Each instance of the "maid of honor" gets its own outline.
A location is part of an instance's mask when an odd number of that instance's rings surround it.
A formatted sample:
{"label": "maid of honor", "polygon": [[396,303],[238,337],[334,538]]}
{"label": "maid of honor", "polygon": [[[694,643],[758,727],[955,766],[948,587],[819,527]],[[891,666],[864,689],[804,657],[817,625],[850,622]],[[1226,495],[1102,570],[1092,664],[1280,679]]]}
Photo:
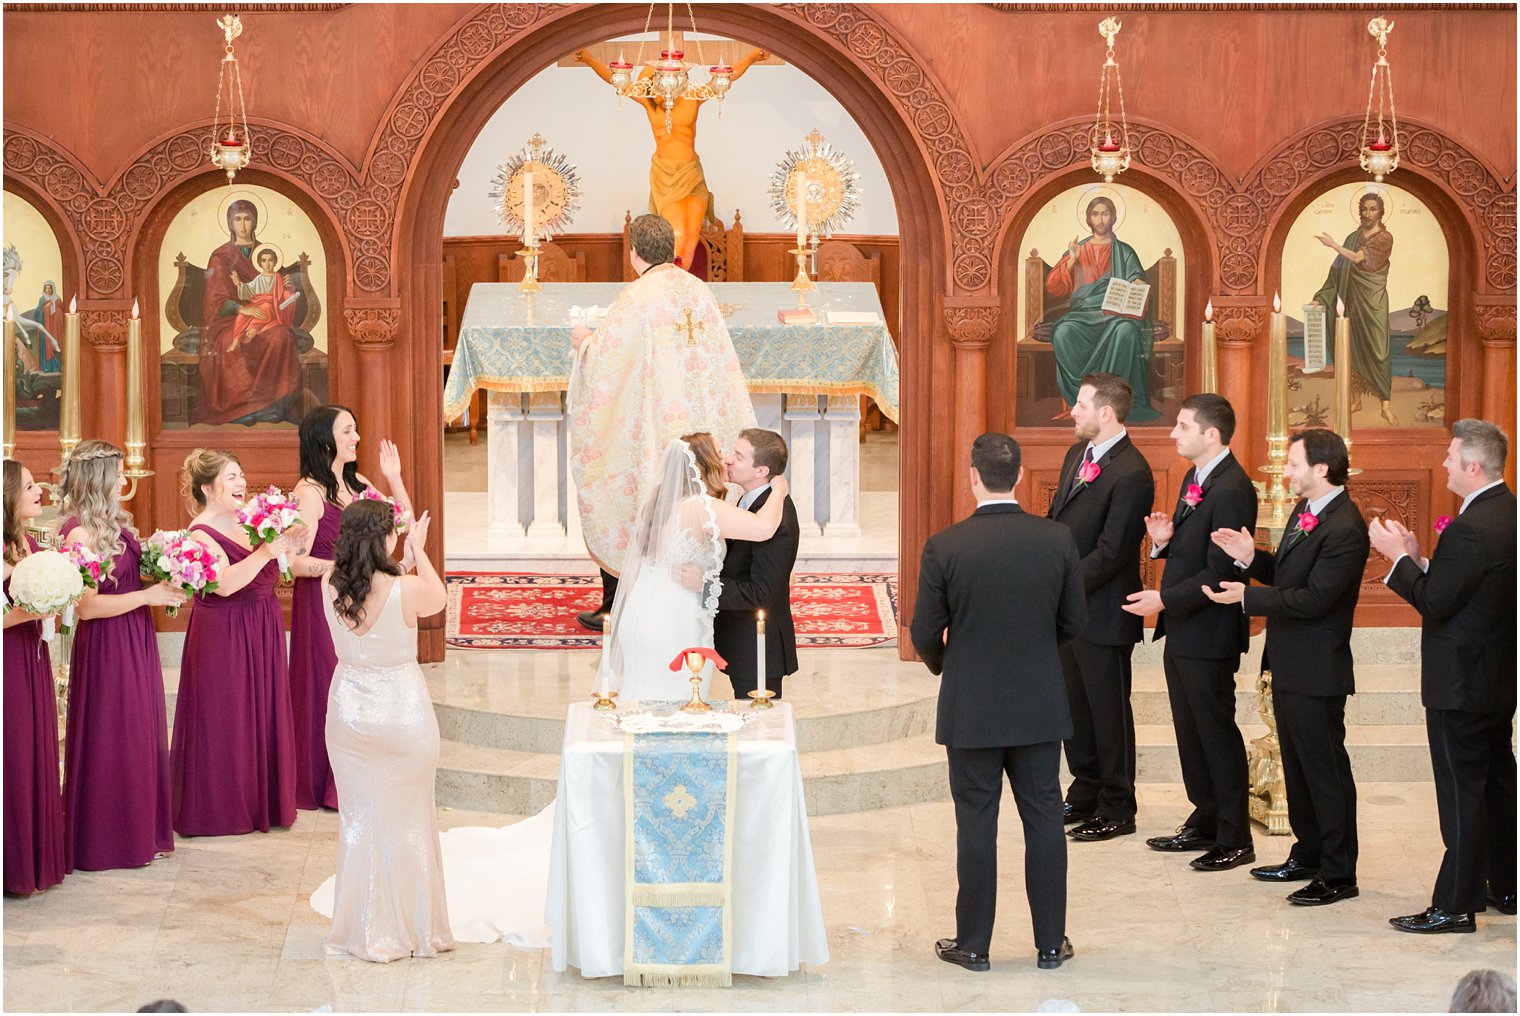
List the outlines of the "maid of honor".
{"label": "maid of honor", "polygon": [[[4,892],[28,896],[61,882],[64,876],[64,823],[59,777],[56,700],[48,646],[42,639],[42,618],[15,607],[4,614],[3,762],[4,766],[3,822]],[[3,460],[4,511],[4,579],[7,598],[12,567],[39,547],[23,530],[25,521],[40,516],[42,489],[18,460]]]}
{"label": "maid of honor", "polygon": [[[360,436],[351,409],[327,404],[312,411],[302,420],[299,430],[300,479],[293,490],[311,541],[309,550],[292,561],[295,580],[290,625],[290,673],[297,756],[297,807],[304,809],[339,807],[325,741],[327,696],[337,660],[321,602],[320,579],[331,570],[341,511],[373,483],[357,471],[357,452]],[[409,510],[411,506],[402,480],[400,456],[393,442],[380,441],[380,468],[390,495]]]}
{"label": "maid of honor", "polygon": [[139,575],[141,545],[119,497],[124,477],[122,450],[102,440],[82,441],[64,463],[61,479],[60,535],[66,544],[85,544],[107,560],[98,590],[87,590],[80,602],[72,651],[65,757],[65,870],[101,870],[141,866],[173,850],[167,728],[163,676],[151,608],[184,605],[184,593],[163,584],[143,585]]}
{"label": "maid of honor", "polygon": [[182,836],[231,835],[292,825],[295,817],[296,762],[284,628],[275,589],[280,574],[276,558],[298,545],[297,529],[253,549],[235,514],[248,486],[237,456],[225,451],[195,449],[184,461],[182,489],[195,515],[188,532],[222,564],[216,589],[196,596],[187,631],[176,706],[171,754],[174,830]]}

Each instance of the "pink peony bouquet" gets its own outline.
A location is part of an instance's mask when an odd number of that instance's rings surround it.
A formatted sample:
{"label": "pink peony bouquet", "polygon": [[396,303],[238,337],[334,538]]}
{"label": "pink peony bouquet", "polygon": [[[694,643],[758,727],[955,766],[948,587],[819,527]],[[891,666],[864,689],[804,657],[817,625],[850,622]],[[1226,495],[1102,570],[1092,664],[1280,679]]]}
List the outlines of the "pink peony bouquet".
{"label": "pink peony bouquet", "polygon": [[394,499],[383,495],[371,487],[366,487],[364,491],[359,494],[356,499],[382,501],[390,504],[393,510],[395,531],[397,535],[404,534],[409,528],[413,520],[410,512],[401,504]]}
{"label": "pink peony bouquet", "polygon": [[[62,552],[78,569],[84,586],[91,589],[97,589],[103,576],[105,559],[87,546],[75,543],[67,545]],[[71,630],[75,622],[75,603],[70,603],[64,612],[62,619],[62,630],[66,633]]]}
{"label": "pink peony bouquet", "polygon": [[[144,579],[165,582],[192,596],[215,591],[220,575],[221,563],[210,549],[183,531],[159,531],[150,536],[143,546],[140,574]],[[179,607],[169,607],[166,612],[171,616],[178,616]]]}
{"label": "pink peony bouquet", "polygon": [[[252,547],[257,548],[263,544],[273,542],[292,527],[303,524],[298,515],[299,507],[295,500],[272,485],[264,493],[249,499],[237,512],[237,516],[245,531]],[[293,578],[287,556],[283,551],[279,556],[279,565],[281,577],[288,581]]]}

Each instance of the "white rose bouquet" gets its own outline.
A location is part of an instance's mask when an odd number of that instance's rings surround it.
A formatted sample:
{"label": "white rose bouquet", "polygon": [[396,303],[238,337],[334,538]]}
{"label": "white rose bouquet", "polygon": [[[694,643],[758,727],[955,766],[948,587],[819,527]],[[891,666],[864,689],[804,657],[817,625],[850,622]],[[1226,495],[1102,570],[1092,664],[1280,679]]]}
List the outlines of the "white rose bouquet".
{"label": "white rose bouquet", "polygon": [[51,643],[55,635],[55,616],[72,607],[82,597],[85,587],[79,565],[66,554],[50,550],[42,550],[23,557],[14,567],[11,577],[10,597],[14,606],[43,617],[43,639]]}

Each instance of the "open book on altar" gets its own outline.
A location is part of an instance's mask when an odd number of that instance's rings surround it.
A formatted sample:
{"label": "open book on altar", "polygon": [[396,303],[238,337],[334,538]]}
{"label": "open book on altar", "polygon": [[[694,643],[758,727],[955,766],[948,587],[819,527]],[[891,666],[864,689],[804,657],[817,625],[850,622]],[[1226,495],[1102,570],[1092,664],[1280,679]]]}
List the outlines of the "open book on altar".
{"label": "open book on altar", "polygon": [[1143,317],[1151,287],[1149,283],[1139,280],[1130,282],[1114,276],[1107,287],[1101,309],[1105,314],[1139,319]]}

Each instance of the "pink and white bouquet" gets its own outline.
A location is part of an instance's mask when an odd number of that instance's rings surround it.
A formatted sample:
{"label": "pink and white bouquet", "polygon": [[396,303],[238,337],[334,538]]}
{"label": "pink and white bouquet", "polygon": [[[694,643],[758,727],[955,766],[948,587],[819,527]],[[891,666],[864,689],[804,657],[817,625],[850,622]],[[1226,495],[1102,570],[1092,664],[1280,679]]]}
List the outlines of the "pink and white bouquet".
{"label": "pink and white bouquet", "polygon": [[67,554],[51,550],[41,550],[24,557],[13,567],[9,595],[12,606],[43,617],[43,640],[51,642],[55,636],[54,615],[70,611],[82,596],[85,586],[79,568]]}
{"label": "pink and white bouquet", "polygon": [[[221,562],[210,549],[184,531],[157,531],[143,543],[140,572],[144,579],[164,582],[192,596],[215,591],[220,576]],[[167,612],[171,617],[178,615],[179,607],[168,607]]]}
{"label": "pink and white bouquet", "polygon": [[[238,520],[242,525],[252,547],[257,548],[263,544],[273,542],[291,528],[303,524],[298,514],[299,506],[295,500],[271,484],[266,492],[249,499],[237,512]],[[293,579],[287,555],[282,552],[279,556],[279,565],[281,577],[288,581]]]}
{"label": "pink and white bouquet", "polygon": [[[83,544],[68,544],[62,551],[78,569],[83,585],[91,589],[97,589],[103,576],[105,558]],[[62,620],[62,630],[66,633],[70,631],[74,624],[74,613],[76,604],[72,603],[65,609]]]}
{"label": "pink and white bouquet", "polygon": [[403,505],[392,498],[381,494],[372,487],[367,488],[357,496],[356,500],[372,500],[385,502],[391,505],[393,511],[395,532],[398,536],[405,533],[409,529],[413,519],[411,513]]}

